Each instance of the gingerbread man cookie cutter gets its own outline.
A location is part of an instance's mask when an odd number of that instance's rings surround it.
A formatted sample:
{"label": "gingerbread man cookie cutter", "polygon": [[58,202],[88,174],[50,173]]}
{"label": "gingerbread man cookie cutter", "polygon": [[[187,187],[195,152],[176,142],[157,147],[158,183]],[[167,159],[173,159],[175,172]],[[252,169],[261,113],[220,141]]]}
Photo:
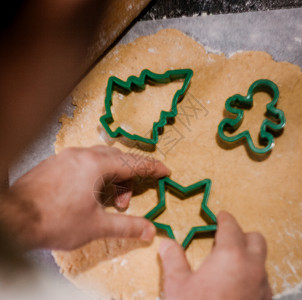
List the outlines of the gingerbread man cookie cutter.
{"label": "gingerbread man cookie cutter", "polygon": [[[246,139],[248,145],[253,152],[257,154],[264,154],[272,150],[275,144],[273,135],[267,129],[276,133],[281,131],[285,127],[286,121],[284,113],[281,109],[276,108],[279,97],[279,89],[275,83],[266,79],[260,79],[253,83],[250,87],[246,96],[244,96],[237,94],[227,99],[225,104],[225,108],[227,111],[237,115],[234,119],[230,118],[226,118],[222,120],[218,127],[218,135],[223,141],[231,143],[244,139]],[[262,91],[269,93],[272,97],[272,101],[266,105],[266,114],[274,118],[276,122],[266,119],[262,122],[260,130],[260,144],[265,145],[264,147],[259,148],[254,144],[249,131],[245,131],[233,136],[228,136],[223,132],[226,130],[233,132],[239,128],[244,118],[244,110],[237,108],[239,106],[249,108],[253,107],[253,97],[255,93]]]}

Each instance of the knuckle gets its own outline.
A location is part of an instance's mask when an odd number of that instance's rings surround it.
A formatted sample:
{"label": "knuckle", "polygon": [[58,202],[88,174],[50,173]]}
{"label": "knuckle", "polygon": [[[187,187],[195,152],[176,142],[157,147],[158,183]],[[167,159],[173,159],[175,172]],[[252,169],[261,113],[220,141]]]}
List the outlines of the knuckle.
{"label": "knuckle", "polygon": [[153,160],[148,159],[145,161],[146,173],[150,176],[151,176],[155,175],[156,171],[155,165],[155,161]]}
{"label": "knuckle", "polygon": [[96,145],[91,147],[88,149],[91,150],[98,152],[99,153],[105,154],[103,153],[112,153],[119,154],[123,152],[119,149],[118,148],[105,145]]}
{"label": "knuckle", "polygon": [[252,232],[247,234],[248,239],[248,243],[249,243],[253,253],[257,254],[261,254],[266,253],[267,248],[266,241],[262,234],[261,234],[257,232]]}
{"label": "knuckle", "polygon": [[130,223],[120,220],[120,222],[115,218],[112,219],[112,215],[104,212],[103,216],[102,227],[103,227],[102,232],[103,230],[104,237],[126,238],[130,238],[134,236],[135,232],[135,228],[131,222]]}
{"label": "knuckle", "polygon": [[68,150],[67,149],[66,156],[67,154],[66,160],[70,160],[74,164],[72,165],[81,166],[88,166],[86,167],[92,166],[96,166],[97,161],[100,157],[97,153],[90,149],[76,148],[72,148]]}
{"label": "knuckle", "polygon": [[95,160],[94,155],[90,152],[85,150],[80,152],[75,155],[75,163],[79,165],[86,165],[94,162]]}
{"label": "knuckle", "polygon": [[266,243],[264,237],[261,233],[257,232],[250,232],[249,234],[254,237],[255,241],[256,239],[258,243],[264,244]]}
{"label": "knuckle", "polygon": [[112,228],[112,232],[109,234],[116,237],[123,238],[131,238],[134,234],[134,228],[128,224],[122,227],[117,225]]}
{"label": "knuckle", "polygon": [[79,149],[75,147],[70,147],[68,148],[64,148],[66,149],[62,150],[61,155],[63,156],[72,157],[78,154],[79,153]]}
{"label": "knuckle", "polygon": [[224,255],[228,260],[232,260],[235,263],[239,263],[241,264],[242,260],[243,262],[245,258],[245,254],[244,251],[240,248],[236,246],[233,246],[219,251],[222,251]]}
{"label": "knuckle", "polygon": [[[100,157],[99,153],[94,151],[90,149],[88,149],[84,151],[82,157],[83,160],[88,161],[92,163],[95,163]],[[103,154],[102,155],[103,157]]]}

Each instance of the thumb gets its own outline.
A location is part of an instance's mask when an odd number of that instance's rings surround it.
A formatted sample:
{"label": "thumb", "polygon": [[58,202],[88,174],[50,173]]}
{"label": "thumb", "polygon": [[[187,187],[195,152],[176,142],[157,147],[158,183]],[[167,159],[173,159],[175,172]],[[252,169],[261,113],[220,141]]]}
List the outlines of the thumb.
{"label": "thumb", "polygon": [[138,239],[144,241],[152,241],[156,233],[155,226],[151,222],[146,219],[142,217],[129,216],[118,213],[107,213],[100,209],[100,213],[97,219],[97,226],[95,226],[96,230],[96,238],[102,238],[106,237],[115,238],[131,238]]}
{"label": "thumb", "polygon": [[183,248],[171,239],[166,239],[161,242],[159,249],[159,254],[161,258],[163,268],[164,276],[164,289],[166,296],[170,294],[174,291],[176,286],[180,283],[182,284],[183,279],[191,273],[190,267],[185,256],[185,252]]}

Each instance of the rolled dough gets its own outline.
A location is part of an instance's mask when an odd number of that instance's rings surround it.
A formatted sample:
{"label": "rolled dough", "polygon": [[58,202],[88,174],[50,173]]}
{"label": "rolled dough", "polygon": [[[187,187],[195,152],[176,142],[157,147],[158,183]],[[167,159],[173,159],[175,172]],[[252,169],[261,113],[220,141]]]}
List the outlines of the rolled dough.
{"label": "rolled dough", "polygon": [[[115,146],[126,152],[148,155],[161,160],[172,169],[171,178],[182,185],[188,185],[208,177],[213,182],[208,205],[215,214],[222,210],[227,210],[235,216],[245,231],[260,231],[266,238],[268,245],[267,269],[274,293],[283,292],[302,282],[302,179],[301,175],[302,159],[302,108],[301,104],[302,86],[302,74],[299,67],[286,62],[275,62],[269,54],[262,52],[242,52],[227,58],[223,55],[207,54],[203,46],[181,32],[168,28],[152,36],[140,37],[131,44],[114,47],[94,68],[73,91],[73,99],[76,106],[73,118],[62,116],[62,128],[58,134],[55,146],[57,153],[69,146],[89,146],[97,144],[105,144]],[[167,125],[156,148],[152,149],[133,143],[128,143],[124,138],[110,139],[100,124],[99,118],[104,112],[105,90],[108,78],[113,75],[125,80],[131,75],[138,76],[145,67],[158,74],[174,68],[193,68],[194,74],[188,92],[178,107],[180,111],[173,124]],[[162,289],[162,273],[157,250],[162,236],[158,235],[151,245],[136,241],[107,239],[95,241],[71,252],[53,252],[54,256],[64,275],[77,286],[97,299],[159,299]],[[275,139],[276,144],[271,154],[263,159],[250,156],[243,144],[228,150],[217,140],[217,126],[224,116],[224,104],[226,99],[236,93],[246,95],[249,86],[256,80],[262,78],[270,79],[278,85],[280,92],[278,107],[285,112],[287,122],[284,132]],[[173,94],[180,83],[176,82],[160,87],[148,87],[145,92],[126,97],[115,95],[113,108],[116,124],[136,133],[147,134],[153,121],[157,120],[160,111],[169,105]],[[180,242],[190,226],[205,224],[198,215],[202,196],[198,195],[182,202],[167,192],[168,209],[156,220],[171,224]],[[265,105],[271,100],[265,93],[257,93],[254,98],[254,108],[246,113],[240,130],[249,129],[255,142],[264,117]],[[130,207],[123,213],[142,216],[158,202],[155,188],[150,188],[132,198]],[[187,250],[187,257],[193,269],[197,269],[211,249],[213,238],[195,239]]]}

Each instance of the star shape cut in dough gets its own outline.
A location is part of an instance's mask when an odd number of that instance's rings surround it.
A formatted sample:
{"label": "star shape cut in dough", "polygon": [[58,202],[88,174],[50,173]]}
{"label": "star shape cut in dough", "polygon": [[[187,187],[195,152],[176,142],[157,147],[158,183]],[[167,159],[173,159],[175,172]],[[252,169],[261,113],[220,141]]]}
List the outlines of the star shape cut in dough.
{"label": "star shape cut in dough", "polygon": [[166,201],[165,192],[168,187],[171,190],[182,198],[187,198],[199,192],[204,192],[203,199],[201,205],[201,211],[203,211],[213,224],[209,224],[204,226],[196,226],[191,228],[187,235],[182,243],[182,247],[186,249],[197,233],[206,232],[216,231],[217,226],[217,222],[216,217],[207,205],[209,197],[211,186],[211,179],[204,179],[186,187],[182,186],[168,177],[164,177],[158,181],[159,199],[159,203],[150,211],[144,217],[151,220],[156,227],[163,230],[167,233],[170,238],[175,239],[173,231],[170,225],[162,223],[154,222],[154,221],[166,208]]}

